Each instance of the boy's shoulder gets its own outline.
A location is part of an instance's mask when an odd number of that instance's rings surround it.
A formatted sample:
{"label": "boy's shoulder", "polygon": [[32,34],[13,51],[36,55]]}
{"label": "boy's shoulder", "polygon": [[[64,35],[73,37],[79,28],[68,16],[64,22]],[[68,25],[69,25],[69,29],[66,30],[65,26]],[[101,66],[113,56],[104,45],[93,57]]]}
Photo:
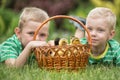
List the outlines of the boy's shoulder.
{"label": "boy's shoulder", "polygon": [[8,59],[9,58],[16,58],[22,50],[21,42],[19,41],[16,35],[13,35],[13,36],[4,41],[0,46],[0,62],[1,62]]}
{"label": "boy's shoulder", "polygon": [[18,39],[16,35],[15,34],[0,44],[0,47],[7,46],[11,46],[16,44],[17,45],[21,45],[21,43]]}
{"label": "boy's shoulder", "polygon": [[117,41],[113,39],[112,39],[108,41],[109,45],[112,49],[116,49],[120,48],[120,43]]}
{"label": "boy's shoulder", "polygon": [[108,41],[110,44],[119,44],[119,42],[113,39],[112,39]]}

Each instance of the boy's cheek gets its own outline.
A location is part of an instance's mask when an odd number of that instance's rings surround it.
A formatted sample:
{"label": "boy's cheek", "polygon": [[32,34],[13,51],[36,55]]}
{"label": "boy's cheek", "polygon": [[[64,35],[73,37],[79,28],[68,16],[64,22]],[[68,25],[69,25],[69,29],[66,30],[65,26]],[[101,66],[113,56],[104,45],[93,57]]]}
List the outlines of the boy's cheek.
{"label": "boy's cheek", "polygon": [[[85,35],[87,39],[88,37],[88,35],[86,31]],[[89,33],[90,35],[90,32]]]}
{"label": "boy's cheek", "polygon": [[24,36],[25,39],[29,41],[33,40],[33,35],[31,36],[32,35],[28,35]]}
{"label": "boy's cheek", "polygon": [[38,40],[42,41],[46,41],[46,38],[41,38]]}

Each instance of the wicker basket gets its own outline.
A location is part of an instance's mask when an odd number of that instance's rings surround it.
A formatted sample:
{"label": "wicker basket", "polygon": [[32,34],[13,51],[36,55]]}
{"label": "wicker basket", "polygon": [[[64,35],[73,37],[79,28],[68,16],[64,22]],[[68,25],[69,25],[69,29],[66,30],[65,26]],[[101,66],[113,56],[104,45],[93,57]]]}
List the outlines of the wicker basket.
{"label": "wicker basket", "polygon": [[[53,19],[60,18],[65,18],[70,19],[78,23],[84,28],[88,35],[88,44],[83,44],[85,45],[81,44],[73,45],[57,46],[45,46],[37,48],[35,48],[35,54],[38,64],[40,68],[44,68],[49,70],[54,69],[58,70],[62,69],[75,70],[82,68],[85,68],[88,62],[89,53],[91,46],[91,40],[90,35],[86,27],[78,20],[72,17],[63,15],[59,15],[51,17],[43,22],[35,32],[34,39],[35,41],[36,37],[36,36],[41,28],[49,21]],[[65,54],[62,56],[61,56],[57,53],[61,52]],[[56,54],[53,56],[51,56],[51,52],[52,53]],[[76,53],[78,54],[75,54]]]}

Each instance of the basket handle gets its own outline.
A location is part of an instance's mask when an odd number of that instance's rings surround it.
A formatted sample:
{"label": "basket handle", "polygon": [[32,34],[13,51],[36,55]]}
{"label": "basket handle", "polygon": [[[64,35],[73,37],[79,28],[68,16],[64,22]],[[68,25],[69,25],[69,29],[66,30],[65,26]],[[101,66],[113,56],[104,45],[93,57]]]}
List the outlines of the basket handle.
{"label": "basket handle", "polygon": [[62,15],[57,15],[52,17],[51,17],[46,20],[43,22],[41,24],[36,30],[34,35],[33,40],[36,40],[36,37],[40,29],[48,22],[53,19],[60,18],[65,18],[70,19],[78,23],[84,28],[88,35],[88,43],[90,46],[91,49],[91,39],[90,34],[88,30],[84,24],[80,21],[77,19],[70,16]]}

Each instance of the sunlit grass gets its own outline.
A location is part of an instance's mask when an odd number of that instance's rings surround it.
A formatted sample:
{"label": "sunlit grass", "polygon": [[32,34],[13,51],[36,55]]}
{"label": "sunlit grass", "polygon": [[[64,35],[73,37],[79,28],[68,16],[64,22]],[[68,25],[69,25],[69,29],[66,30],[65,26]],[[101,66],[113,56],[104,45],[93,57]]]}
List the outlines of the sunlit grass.
{"label": "sunlit grass", "polygon": [[82,69],[78,71],[72,71],[70,72],[66,70],[62,70],[58,72],[58,71],[53,70],[49,71],[44,69],[40,69],[36,64],[31,65],[33,66],[26,65],[22,68],[9,68],[4,65],[0,65],[0,80],[119,80],[120,78],[119,73],[120,75],[120,68],[118,67],[113,66],[111,67],[99,66],[101,65],[97,66],[88,66],[84,69]]}

